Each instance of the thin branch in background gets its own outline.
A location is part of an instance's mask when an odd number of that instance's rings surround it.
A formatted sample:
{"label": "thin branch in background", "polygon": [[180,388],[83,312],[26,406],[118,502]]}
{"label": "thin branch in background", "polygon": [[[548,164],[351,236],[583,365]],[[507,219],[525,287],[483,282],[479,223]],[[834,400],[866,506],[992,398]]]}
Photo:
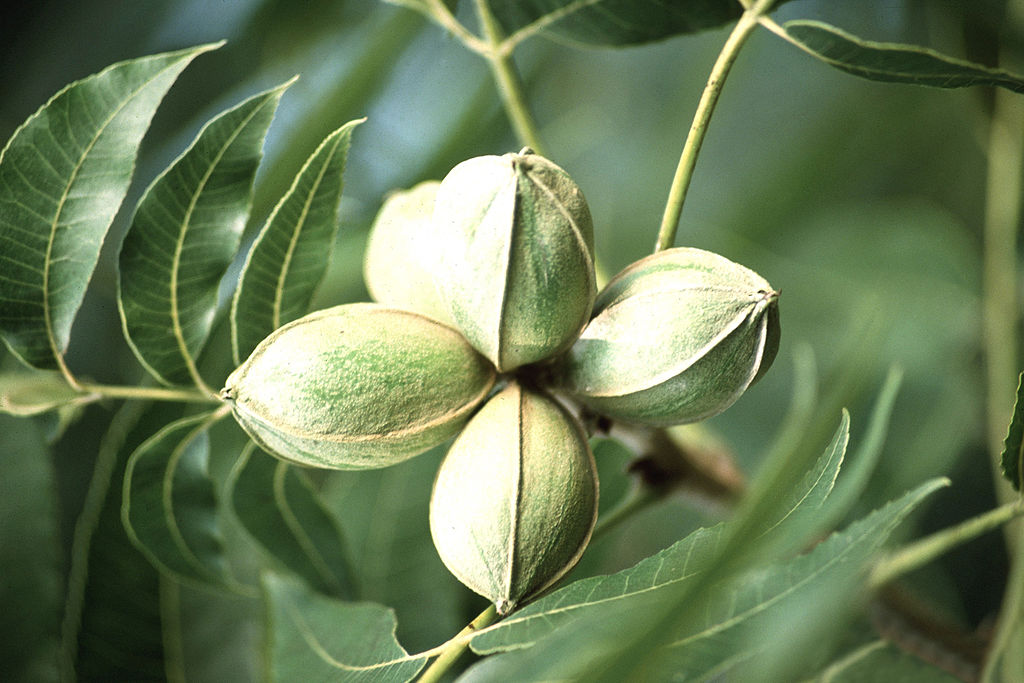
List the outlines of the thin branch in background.
{"label": "thin branch in background", "polygon": [[670,248],[674,243],[683,205],[691,183],[698,156],[707,132],[709,122],[722,90],[726,78],[737,58],[740,50],[758,24],[758,19],[771,8],[774,0],[759,0],[744,12],[731,32],[714,65],[699,102],[681,154],[671,186],[656,244],[655,252]]}
{"label": "thin branch in background", "polygon": [[463,45],[472,51],[485,56],[491,51],[491,47],[477,36],[458,20],[441,0],[384,0],[388,3],[408,8],[421,14],[432,20],[457,38]]}
{"label": "thin branch in background", "polygon": [[531,23],[515,31],[504,40],[500,47],[500,53],[510,55],[520,43],[536,35],[549,26],[587,7],[597,4],[604,0],[575,0],[542,16]]}
{"label": "thin branch in background", "polygon": [[501,48],[504,37],[502,29],[490,9],[487,0],[476,0],[477,11],[489,48],[484,55],[487,59],[502,101],[517,137],[524,144],[542,156],[549,156],[541,140],[536,122],[530,111],[524,94],[522,81],[515,67],[511,54],[504,54]]}
{"label": "thin branch in background", "polygon": [[[983,342],[986,370],[986,428],[989,454],[997,495],[1004,502],[1019,497],[1002,477],[1000,457],[1014,396],[1014,380],[1020,370],[1017,352],[1020,342],[1017,331],[1020,318],[1018,297],[1017,238],[1021,218],[1020,201],[1024,180],[1021,169],[1024,162],[1024,104],[1018,96],[1000,89],[995,93],[994,108],[989,131],[983,254]],[[1008,653],[1018,652],[1024,636],[1024,543],[1021,523],[1006,527],[1006,539],[1011,560],[1008,582],[991,645],[981,675],[981,681],[1013,680],[1014,675],[1024,675],[1019,656],[1013,664]],[[1014,29],[1024,26],[1024,0],[1014,0],[1007,5],[1006,23]],[[1003,67],[1013,67],[1016,55],[1004,48],[1000,56]],[[1015,665],[1017,672],[999,670]]]}

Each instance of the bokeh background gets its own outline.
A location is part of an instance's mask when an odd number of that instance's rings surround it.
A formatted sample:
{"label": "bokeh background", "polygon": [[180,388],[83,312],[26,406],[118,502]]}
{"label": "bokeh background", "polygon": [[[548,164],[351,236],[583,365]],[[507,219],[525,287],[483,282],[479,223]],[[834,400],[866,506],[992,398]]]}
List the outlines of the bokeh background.
{"label": "bokeh background", "polygon": [[[904,533],[942,527],[995,505],[984,431],[984,379],[981,334],[981,228],[985,212],[987,126],[993,98],[989,89],[939,90],[868,82],[830,69],[762,30],[744,48],[718,104],[683,214],[676,244],[710,249],[755,269],[782,292],[783,345],[772,372],[731,409],[705,425],[752,477],[788,408],[797,358],[814,358],[821,400],[807,441],[816,448],[838,423],[840,407],[850,408],[855,445],[889,367],[902,367],[904,378],[881,463],[857,510],[863,513],[932,476],[947,475],[954,481]],[[142,372],[123,340],[115,296],[114,254],[135,200],[153,177],[183,150],[205,120],[251,94],[300,74],[285,96],[268,138],[249,234],[253,234],[310,152],[325,135],[353,117],[369,118],[355,131],[347,168],[339,240],[317,306],[366,299],[360,265],[368,227],[387,192],[438,177],[465,157],[518,150],[484,62],[416,13],[372,0],[177,0],[52,2],[8,6],[0,20],[0,138],[4,139],[59,88],[119,60],[227,38],[227,45],[198,59],[170,90],[143,145],[133,189],[110,234],[73,336],[69,363],[78,373],[109,383],[136,383]],[[586,48],[540,37],[523,44],[516,55],[532,109],[553,159],[574,176],[592,206],[599,257],[610,274],[651,251],[679,152],[707,74],[727,34],[725,28],[629,48]],[[399,609],[399,636],[410,651],[438,644],[480,610],[480,603],[447,576],[428,542],[425,505],[439,452],[391,470],[358,476],[326,475],[318,480],[348,534],[368,597]],[[112,406],[95,406],[51,446],[42,441],[52,423],[3,419],[0,439],[6,448],[38,449],[40,458],[32,471],[0,475],[17,499],[54,489],[55,499],[7,505],[13,521],[0,531],[5,552],[38,531],[25,521],[33,514],[55,515],[59,528],[47,581],[62,583],[78,518]],[[916,43],[991,65],[1006,34],[1001,1],[873,0],[853,3],[795,0],[780,7],[776,18],[819,18],[868,39]],[[162,676],[158,583],[122,538],[123,562],[97,566],[90,589],[95,605],[80,648],[84,679],[117,671]],[[258,603],[180,588],[181,651],[191,680],[251,680],[257,675],[262,624]],[[1007,564],[998,533],[969,545],[914,577],[915,592],[944,617],[968,630],[987,625],[998,605]],[[657,505],[593,549],[580,572],[612,571],[627,566],[724,513],[682,492]],[[223,479],[238,453],[230,448],[214,455],[214,474]],[[116,516],[101,520],[101,534],[118,534]],[[621,469],[624,457],[612,454],[607,469]],[[239,562],[255,549],[238,541]],[[16,633],[8,611],[2,633]],[[45,620],[28,633],[54,630]]]}

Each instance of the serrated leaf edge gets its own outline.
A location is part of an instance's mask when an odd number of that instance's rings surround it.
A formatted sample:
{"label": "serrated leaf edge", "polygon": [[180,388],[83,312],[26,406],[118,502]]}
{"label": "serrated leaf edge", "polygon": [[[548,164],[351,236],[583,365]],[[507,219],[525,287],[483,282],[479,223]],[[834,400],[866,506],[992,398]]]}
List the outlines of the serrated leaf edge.
{"label": "serrated leaf edge", "polygon": [[[1019,377],[1012,417],[1007,429],[1007,434],[1004,439],[1000,462],[1001,473],[1011,484],[1015,490],[1024,494],[1024,371]],[[1015,467],[1016,477],[1012,474]]]}

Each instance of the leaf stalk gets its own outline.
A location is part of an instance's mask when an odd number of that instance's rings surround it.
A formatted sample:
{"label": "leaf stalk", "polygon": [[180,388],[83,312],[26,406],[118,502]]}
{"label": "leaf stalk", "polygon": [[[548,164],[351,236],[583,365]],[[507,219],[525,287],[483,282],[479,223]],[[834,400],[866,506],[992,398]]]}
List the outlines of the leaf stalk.
{"label": "leaf stalk", "polygon": [[472,621],[454,637],[437,648],[424,654],[431,656],[438,655],[436,660],[425,670],[420,678],[418,683],[437,683],[468,647],[473,635],[478,631],[492,624],[497,618],[496,607],[492,604]]}
{"label": "leaf stalk", "polygon": [[682,210],[692,179],[698,156],[707,132],[709,121],[720,96],[725,80],[737,58],[740,50],[758,24],[759,19],[771,8],[774,0],[758,0],[749,6],[744,2],[745,10],[731,32],[715,63],[700,99],[674,175],[655,247],[655,252],[670,248],[674,243]]}
{"label": "leaf stalk", "polygon": [[876,589],[905,574],[929,563],[952,549],[1002,525],[1017,517],[1024,514],[1024,501],[1020,500],[1001,506],[965,521],[955,526],[944,529],[914,542],[891,554],[877,562],[871,572],[868,583],[872,589]]}
{"label": "leaf stalk", "polygon": [[535,152],[543,156],[548,156],[539,134],[537,125],[530,111],[524,94],[522,81],[512,59],[511,51],[504,49],[504,38],[503,30],[491,11],[487,0],[476,0],[477,11],[488,49],[481,53],[487,60],[504,107],[518,139]]}
{"label": "leaf stalk", "polygon": [[[1020,498],[1002,477],[1000,457],[1014,395],[1014,380],[1019,370],[1019,308],[1017,256],[1017,238],[1021,217],[1020,197],[1024,186],[1024,128],[1021,124],[1024,106],[1019,97],[1000,89],[996,91],[989,132],[983,243],[982,328],[986,373],[986,428],[990,459],[997,497],[1004,502]],[[1004,671],[1011,665],[1009,653],[1020,647],[1024,631],[1024,540],[1020,523],[1006,529],[1006,541],[1011,559],[1009,576],[993,638],[981,674],[981,681],[1012,680],[1014,671]],[[1024,24],[1024,2],[1016,0],[1007,4],[1005,17],[1010,31],[1017,30]],[[1019,57],[1012,48],[1002,47],[1000,57],[1000,67],[1019,66]],[[1024,668],[1018,661],[1015,665],[1019,674]]]}
{"label": "leaf stalk", "polygon": [[183,388],[141,387],[110,385],[83,383],[79,382],[75,387],[84,393],[94,395],[99,398],[151,400],[193,403],[221,403],[221,399],[215,394],[202,391],[198,389]]}

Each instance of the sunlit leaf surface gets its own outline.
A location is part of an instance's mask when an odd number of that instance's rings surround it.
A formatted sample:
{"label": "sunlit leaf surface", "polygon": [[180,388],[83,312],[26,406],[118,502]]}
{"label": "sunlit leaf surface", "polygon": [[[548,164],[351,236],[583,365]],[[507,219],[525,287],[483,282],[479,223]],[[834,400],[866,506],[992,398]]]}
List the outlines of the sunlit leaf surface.
{"label": "sunlit leaf surface", "polygon": [[167,384],[203,384],[194,363],[210,332],[214,319],[220,282],[235,255],[251,206],[254,177],[261,159],[264,139],[280,98],[288,84],[257,94],[208,122],[191,145],[148,189],[139,203],[119,255],[119,301],[126,335],[138,358],[154,377]]}
{"label": "sunlit leaf surface", "polygon": [[0,334],[9,348],[26,363],[44,369],[59,368],[69,341],[72,324],[98,260],[103,239],[127,191],[133,172],[138,147],[160,102],[180,73],[196,56],[217,46],[208,45],[118,63],[99,73],[67,86],[17,129],[0,156]]}

